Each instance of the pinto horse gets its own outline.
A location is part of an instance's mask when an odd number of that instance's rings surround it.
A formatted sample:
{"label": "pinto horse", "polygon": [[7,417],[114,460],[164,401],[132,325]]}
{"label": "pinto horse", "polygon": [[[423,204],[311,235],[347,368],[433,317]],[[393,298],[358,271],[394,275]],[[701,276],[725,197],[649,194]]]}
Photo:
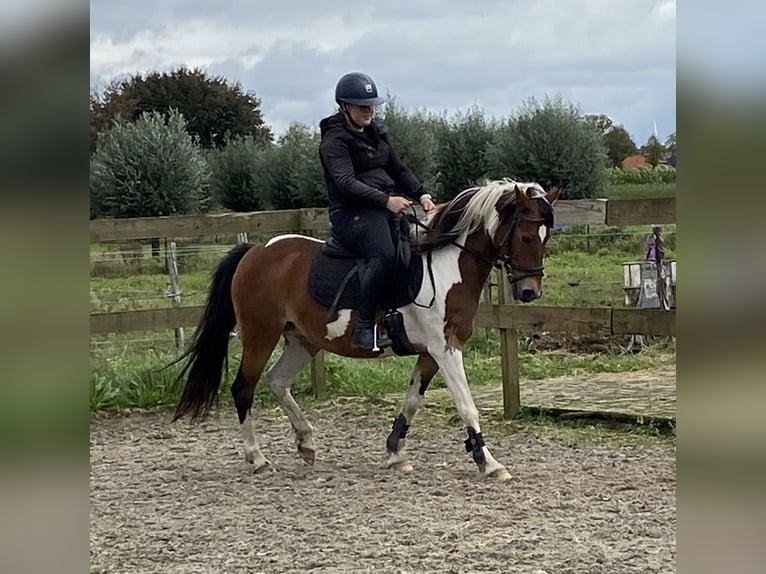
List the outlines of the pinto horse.
{"label": "pinto horse", "polygon": [[[540,185],[503,179],[465,190],[430,213],[426,223],[427,230],[414,246],[416,255],[432,268],[422,279],[416,301],[400,308],[406,332],[418,356],[401,411],[386,442],[388,468],[407,471],[413,469],[405,453],[405,437],[431,380],[440,369],[469,435],[464,444],[483,476],[504,480],[511,477],[505,467],[492,456],[482,437],[479,418],[464,371],[462,349],[472,333],[481,292],[493,266],[505,268],[514,299],[527,303],[542,296],[543,253],[553,225],[553,205],[559,197],[559,187],[546,192]],[[313,238],[293,234],[274,237],[264,245],[238,244],[224,258],[215,271],[204,312],[188,351],[178,361],[186,361],[178,380],[187,379],[173,421],[189,413],[193,419],[206,415],[217,399],[231,331],[238,324],[243,358],[231,388],[244,442],[245,459],[258,471],[271,467],[259,448],[252,426],[251,411],[255,386],[280,338],[284,338],[284,349],[263,380],[288,416],[295,433],[298,452],[307,465],[315,462],[314,430],[289,390],[294,378],[320,349],[348,357],[371,358],[393,355],[391,347],[375,351],[351,348],[351,333],[357,313],[341,307],[328,317],[328,308],[311,297],[307,285],[310,267],[324,242]]]}

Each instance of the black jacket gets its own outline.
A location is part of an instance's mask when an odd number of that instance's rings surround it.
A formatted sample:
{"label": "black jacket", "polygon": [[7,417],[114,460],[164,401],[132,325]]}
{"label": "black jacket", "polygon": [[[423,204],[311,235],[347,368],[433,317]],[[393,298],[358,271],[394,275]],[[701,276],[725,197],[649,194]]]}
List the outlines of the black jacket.
{"label": "black jacket", "polygon": [[389,195],[404,195],[416,201],[425,193],[422,186],[407,167],[402,163],[390,143],[385,127],[375,121],[362,132],[356,132],[348,128],[341,112],[320,121],[321,140],[319,152],[329,198],[330,213],[348,207],[380,208],[384,210]]}

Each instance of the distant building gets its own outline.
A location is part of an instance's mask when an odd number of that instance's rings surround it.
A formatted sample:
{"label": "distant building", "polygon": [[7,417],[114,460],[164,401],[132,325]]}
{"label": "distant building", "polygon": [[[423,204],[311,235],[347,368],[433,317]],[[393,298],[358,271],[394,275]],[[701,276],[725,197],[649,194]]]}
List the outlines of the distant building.
{"label": "distant building", "polygon": [[647,160],[644,156],[636,154],[626,157],[621,163],[621,167],[627,169],[631,168],[635,168],[649,165]]}

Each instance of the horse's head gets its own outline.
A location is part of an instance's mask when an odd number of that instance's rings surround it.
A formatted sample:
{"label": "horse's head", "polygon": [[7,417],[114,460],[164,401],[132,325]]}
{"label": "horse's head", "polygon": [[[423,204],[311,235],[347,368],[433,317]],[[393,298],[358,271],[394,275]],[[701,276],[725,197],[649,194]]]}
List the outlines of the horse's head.
{"label": "horse's head", "polygon": [[542,297],[542,285],[544,248],[550,236],[553,223],[553,212],[552,207],[559,197],[560,187],[555,187],[546,193],[536,186],[523,188],[516,185],[513,191],[505,193],[497,205],[500,220],[494,239],[498,252],[498,257],[503,261],[512,289],[513,298],[524,302],[529,302]]}

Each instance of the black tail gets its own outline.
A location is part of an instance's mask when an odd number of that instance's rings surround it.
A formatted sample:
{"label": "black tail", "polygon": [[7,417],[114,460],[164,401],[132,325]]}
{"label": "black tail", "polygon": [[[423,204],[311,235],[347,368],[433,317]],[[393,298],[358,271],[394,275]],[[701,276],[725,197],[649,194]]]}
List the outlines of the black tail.
{"label": "black tail", "polygon": [[216,402],[224,368],[227,364],[230,333],[235,326],[236,320],[231,294],[231,288],[233,275],[242,258],[254,245],[243,243],[234,247],[219,264],[214,274],[203,316],[193,337],[189,348],[176,362],[187,361],[178,377],[177,382],[187,379],[179,403],[176,408],[173,421],[191,412],[192,420],[207,414]]}

